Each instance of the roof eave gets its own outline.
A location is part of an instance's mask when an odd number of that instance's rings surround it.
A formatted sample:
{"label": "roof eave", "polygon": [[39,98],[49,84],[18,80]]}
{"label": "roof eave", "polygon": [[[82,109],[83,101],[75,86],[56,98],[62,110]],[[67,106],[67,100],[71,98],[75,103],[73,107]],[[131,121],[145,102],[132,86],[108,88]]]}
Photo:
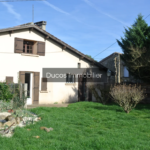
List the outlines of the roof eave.
{"label": "roof eave", "polygon": [[25,25],[23,26],[17,26],[12,28],[0,29],[0,33],[12,31],[20,30],[24,29],[33,28],[39,31],[40,33],[41,31],[44,35],[49,36],[49,38],[57,42],[63,46],[64,46],[77,54],[83,57],[95,65],[102,69],[106,70],[109,69],[99,63],[90,58],[79,51],[72,47],[66,43],[57,38],[51,34],[47,32],[44,30],[43,30],[35,25]]}

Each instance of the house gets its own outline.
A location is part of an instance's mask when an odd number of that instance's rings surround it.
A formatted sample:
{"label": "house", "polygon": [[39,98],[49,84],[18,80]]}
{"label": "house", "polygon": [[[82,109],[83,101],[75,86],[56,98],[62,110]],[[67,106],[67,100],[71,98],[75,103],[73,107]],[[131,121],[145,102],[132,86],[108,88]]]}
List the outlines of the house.
{"label": "house", "polygon": [[122,55],[122,53],[115,52],[110,55],[106,57],[100,61],[98,62],[102,65],[103,65],[109,69],[115,72],[115,78],[114,75],[111,79],[111,82],[119,83],[124,82],[136,82],[134,78],[130,75],[128,70],[125,64],[121,58],[120,59],[120,55]]}
{"label": "house", "polygon": [[97,68],[102,75],[100,82],[107,82],[107,68],[95,61],[94,61],[85,55],[69,45],[59,39],[46,31],[46,22],[44,21],[33,23],[29,23],[9,28],[0,29],[0,62],[1,66],[0,81],[5,81],[8,83],[14,82],[15,83],[21,82],[22,83],[27,83],[28,95],[29,97],[26,104],[52,104],[56,102],[61,103],[74,102],[82,100],[92,100],[93,97],[86,87],[87,80],[82,77],[78,78],[78,80],[74,81],[74,75],[70,74],[67,71],[66,73],[69,77],[70,80],[66,79],[66,82],[48,82],[47,77],[42,76],[44,68],[89,68]]}

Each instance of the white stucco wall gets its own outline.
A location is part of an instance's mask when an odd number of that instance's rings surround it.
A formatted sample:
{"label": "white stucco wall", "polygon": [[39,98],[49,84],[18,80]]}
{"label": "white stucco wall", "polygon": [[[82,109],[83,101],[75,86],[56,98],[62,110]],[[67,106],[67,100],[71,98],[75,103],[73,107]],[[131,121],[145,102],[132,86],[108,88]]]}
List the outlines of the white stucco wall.
{"label": "white stucco wall", "polygon": [[[50,40],[45,40],[44,36],[38,32],[36,31],[29,32],[29,30],[22,30],[20,31],[14,32],[11,36],[7,33],[0,33],[0,81],[4,81],[7,75],[8,76],[13,76],[15,84],[16,83],[18,83],[19,71],[31,71],[40,72],[40,82],[39,91],[41,91],[41,86],[42,68],[77,68],[77,63],[81,62],[81,67],[84,68],[89,67],[89,65],[86,61],[78,59],[80,58],[76,56],[71,54],[64,50],[62,52],[62,47],[55,43]],[[75,85],[66,85],[66,83],[48,83],[47,88],[48,88],[47,93],[44,93],[40,92],[39,95],[39,104],[52,104],[55,102],[61,103],[77,101],[78,99],[78,84],[77,81]],[[34,57],[32,56],[24,56],[20,54],[14,53],[14,41],[15,37],[45,42],[46,44],[45,56]]]}

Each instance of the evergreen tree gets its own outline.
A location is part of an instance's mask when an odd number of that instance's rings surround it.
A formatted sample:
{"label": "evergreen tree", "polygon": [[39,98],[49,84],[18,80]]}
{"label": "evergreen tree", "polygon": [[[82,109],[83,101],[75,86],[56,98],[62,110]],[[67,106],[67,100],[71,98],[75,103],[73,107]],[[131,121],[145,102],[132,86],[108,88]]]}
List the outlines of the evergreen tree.
{"label": "evergreen tree", "polygon": [[117,40],[117,41],[123,52],[122,56],[121,54],[121,59],[123,60],[129,71],[129,73],[137,79],[139,79],[150,83],[150,28],[143,18],[144,17],[140,14],[133,25],[127,29],[125,29],[124,36],[124,38],[121,37],[121,41]]}

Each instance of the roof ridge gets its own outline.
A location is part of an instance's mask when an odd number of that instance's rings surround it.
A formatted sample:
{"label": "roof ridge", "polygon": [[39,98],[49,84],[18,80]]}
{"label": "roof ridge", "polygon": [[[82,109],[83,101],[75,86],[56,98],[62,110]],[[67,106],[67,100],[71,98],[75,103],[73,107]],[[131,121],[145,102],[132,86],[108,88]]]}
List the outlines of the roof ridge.
{"label": "roof ridge", "polygon": [[68,49],[69,49],[75,53],[81,56],[82,57],[83,57],[91,62],[93,63],[91,64],[101,67],[103,69],[107,69],[107,68],[96,61],[90,58],[84,54],[68,44],[56,37],[48,32],[44,30],[38,26],[34,24],[28,24],[30,25],[24,24],[26,25],[21,25],[9,28],[1,29],[0,28],[0,32],[5,32],[10,31],[14,29],[16,30],[23,29],[28,27],[30,27],[28,28],[33,27],[38,30],[38,31],[43,33],[44,34],[45,34],[55,41],[64,46],[68,47]]}
{"label": "roof ridge", "polygon": [[118,54],[123,54],[118,52],[113,52],[113,53],[104,58],[100,61],[98,62],[101,63],[109,58],[113,55]]}

